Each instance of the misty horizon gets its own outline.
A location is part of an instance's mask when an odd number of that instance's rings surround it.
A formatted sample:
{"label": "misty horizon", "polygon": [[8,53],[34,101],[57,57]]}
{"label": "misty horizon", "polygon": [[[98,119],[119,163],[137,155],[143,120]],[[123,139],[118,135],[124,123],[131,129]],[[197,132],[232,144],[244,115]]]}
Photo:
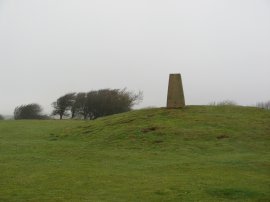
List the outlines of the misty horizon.
{"label": "misty horizon", "polygon": [[0,0],[0,69],[1,91],[0,114],[12,115],[15,107],[23,104],[38,103],[44,108],[44,112],[48,114],[52,111],[51,104],[59,97],[70,92],[85,92],[107,88],[114,89],[126,89],[137,92],[143,91],[144,101],[135,108],[142,108],[150,106],[161,107],[166,106],[169,73],[178,73],[182,74],[186,105],[205,105],[215,101],[232,100],[241,105],[254,105],[258,102],[270,100],[269,92],[270,82],[270,2],[266,0],[222,0],[218,1],[210,0],[203,1],[195,0],[181,1],[173,0],[167,1],[153,0],[123,1],[95,0],[91,1],[81,0],[74,1],[68,0],[53,1],[31,0]]}

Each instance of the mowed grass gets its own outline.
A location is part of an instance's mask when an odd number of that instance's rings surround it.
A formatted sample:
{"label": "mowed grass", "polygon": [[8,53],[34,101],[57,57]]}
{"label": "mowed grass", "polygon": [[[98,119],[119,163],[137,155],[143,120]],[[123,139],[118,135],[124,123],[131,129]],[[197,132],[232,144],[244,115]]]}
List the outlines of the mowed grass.
{"label": "mowed grass", "polygon": [[0,121],[0,201],[134,201],[270,201],[270,111],[253,108],[224,106],[220,107],[208,106],[189,106],[184,109],[145,109],[107,117],[92,121],[63,120],[37,121]]}

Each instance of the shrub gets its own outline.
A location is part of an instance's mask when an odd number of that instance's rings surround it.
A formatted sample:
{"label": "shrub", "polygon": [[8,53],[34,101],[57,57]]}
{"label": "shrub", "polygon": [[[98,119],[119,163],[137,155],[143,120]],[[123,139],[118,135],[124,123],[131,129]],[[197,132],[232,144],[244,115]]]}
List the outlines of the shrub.
{"label": "shrub", "polygon": [[41,106],[35,103],[31,103],[33,104],[22,105],[15,108],[14,113],[14,118],[15,120],[22,119],[47,119],[48,117],[42,114],[42,110]]}
{"label": "shrub", "polygon": [[237,106],[237,103],[231,100],[225,100],[223,101],[217,102],[213,102],[209,103],[209,105],[216,106]]}

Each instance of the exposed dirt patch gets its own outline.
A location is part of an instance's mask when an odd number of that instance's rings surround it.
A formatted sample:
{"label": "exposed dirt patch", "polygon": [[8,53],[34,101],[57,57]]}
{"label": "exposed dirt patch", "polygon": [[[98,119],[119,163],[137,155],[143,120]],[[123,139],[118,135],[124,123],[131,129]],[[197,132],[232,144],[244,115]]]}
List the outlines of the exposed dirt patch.
{"label": "exposed dirt patch", "polygon": [[146,133],[155,131],[159,129],[158,127],[147,127],[149,128],[145,128],[141,130],[141,132]]}
{"label": "exposed dirt patch", "polygon": [[223,135],[225,134],[221,135],[220,135],[216,137],[217,139],[221,140],[222,139],[226,139],[230,137],[227,135]]}
{"label": "exposed dirt patch", "polygon": [[159,144],[165,142],[162,140],[156,140],[152,142],[155,144]]}
{"label": "exposed dirt patch", "polygon": [[93,132],[93,130],[86,130],[81,132],[83,134],[89,134]]}

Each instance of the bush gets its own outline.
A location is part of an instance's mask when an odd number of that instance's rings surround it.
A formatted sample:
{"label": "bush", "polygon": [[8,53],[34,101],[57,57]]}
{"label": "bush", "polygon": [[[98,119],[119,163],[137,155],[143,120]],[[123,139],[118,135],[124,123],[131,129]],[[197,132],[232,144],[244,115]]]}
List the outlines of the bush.
{"label": "bush", "polygon": [[122,90],[118,89],[104,89],[96,91],[92,91],[87,94],[87,99],[88,115],[90,119],[93,119],[104,116],[130,111],[133,106],[137,104],[141,101],[143,96],[141,91],[137,94],[133,92],[128,91],[125,89]]}
{"label": "bush", "polygon": [[0,120],[4,120],[4,116],[0,114]]}
{"label": "bush", "polygon": [[231,100],[223,100],[225,101],[216,102],[212,102],[208,105],[217,106],[237,106],[237,103]]}
{"label": "bush", "polygon": [[14,118],[15,120],[24,119],[45,119],[49,118],[45,115],[42,115],[42,110],[41,106],[35,103],[31,103],[33,104],[22,105],[15,108],[14,113]]}

